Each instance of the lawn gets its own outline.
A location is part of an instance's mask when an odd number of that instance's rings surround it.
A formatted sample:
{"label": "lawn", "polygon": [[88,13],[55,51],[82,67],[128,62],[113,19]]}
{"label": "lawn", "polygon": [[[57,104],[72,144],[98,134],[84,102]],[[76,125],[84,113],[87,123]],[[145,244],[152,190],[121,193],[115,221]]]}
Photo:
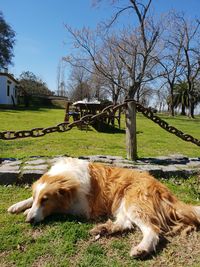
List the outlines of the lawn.
{"label": "lawn", "polygon": [[[129,258],[129,251],[132,244],[136,245],[141,238],[141,233],[137,230],[129,233],[111,237],[105,237],[96,241],[87,232],[94,226],[95,222],[69,216],[53,216],[47,219],[42,223],[34,226],[24,223],[24,215],[10,215],[6,211],[11,204],[30,196],[32,190],[26,186],[14,186],[0,186],[1,203],[0,208],[0,266],[4,267],[21,266],[47,266],[78,266],[82,267],[91,266],[107,266],[111,267],[132,266],[177,266],[186,267],[191,266],[196,267],[200,266],[199,246],[200,242],[200,232],[191,233],[188,237],[179,236],[172,238],[168,238],[160,244],[158,251],[153,257],[144,261],[136,260]],[[91,127],[86,131],[75,128],[65,133],[53,133],[37,139],[28,138],[20,140],[6,141],[0,140],[1,153],[0,157],[27,158],[31,156],[50,156],[65,155],[76,156],[100,154],[122,156],[126,158],[124,126],[123,123],[121,131],[107,132],[99,132]],[[172,135],[139,114],[137,120],[138,157],[165,156],[178,153],[193,157],[200,157],[199,147],[183,141]],[[36,127],[46,127],[55,125],[63,121],[64,115],[64,110],[58,109],[43,109],[34,110],[0,110],[0,131],[30,129]],[[200,181],[198,176],[185,180],[179,177],[162,181],[185,202],[199,204]],[[200,116],[193,120],[180,116],[173,118],[161,115],[168,123],[200,139]]]}
{"label": "lawn", "polygon": [[[53,216],[46,219],[43,223],[33,226],[26,223],[23,215],[13,215],[7,214],[6,209],[14,202],[30,196],[30,188],[12,186],[6,187],[0,186],[1,203],[0,210],[0,255],[1,267],[24,266],[24,267],[31,266],[59,266],[79,266],[83,267],[90,266],[99,267],[146,266],[155,266],[159,267],[172,266],[177,266],[186,267],[191,266],[195,267],[200,266],[199,243],[200,245],[200,232],[194,232],[187,236],[177,236],[166,240],[161,243],[157,252],[153,257],[143,261],[129,258],[129,251],[132,245],[136,245],[140,240],[142,236],[138,229],[132,232],[116,236],[100,238],[97,242],[87,232],[94,226],[94,222],[90,222],[86,221],[81,218],[75,218],[71,216]],[[197,177],[192,177],[188,180],[178,179],[171,179],[164,182],[183,200],[193,203],[199,203],[199,191],[200,182]]]}
{"label": "lawn", "polygon": [[[24,158],[32,156],[51,156],[64,155],[77,156],[101,154],[102,155],[113,155],[126,157],[124,127],[124,123],[122,122],[121,131],[98,132],[90,126],[88,131],[82,130],[75,128],[68,132],[60,133],[54,133],[38,138],[31,138],[9,141],[0,140],[1,153],[0,157],[7,157]],[[137,114],[137,129],[138,157],[168,156],[167,155],[180,153],[192,157],[198,157],[200,153],[199,147],[184,141],[169,133],[164,130],[157,125],[140,114]],[[46,127],[55,125],[63,121],[64,115],[64,110],[60,109],[41,109],[35,110],[0,110],[0,131],[9,130],[25,130],[37,127]],[[200,140],[200,115],[193,120],[188,118],[179,116],[174,118],[164,115],[160,116],[170,124],[187,133],[192,135]]]}

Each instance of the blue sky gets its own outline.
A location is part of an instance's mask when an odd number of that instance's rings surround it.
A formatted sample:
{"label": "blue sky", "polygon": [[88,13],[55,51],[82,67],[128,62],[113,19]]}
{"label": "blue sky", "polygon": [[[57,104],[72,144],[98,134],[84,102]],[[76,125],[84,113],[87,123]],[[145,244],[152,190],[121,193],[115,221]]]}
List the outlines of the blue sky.
{"label": "blue sky", "polygon": [[[56,80],[58,63],[61,57],[70,53],[70,41],[63,25],[66,23],[73,27],[81,27],[86,26],[95,27],[97,23],[111,16],[113,9],[108,5],[104,4],[98,8],[93,8],[91,4],[91,0],[6,0],[0,0],[0,10],[3,12],[5,20],[12,26],[16,33],[16,43],[14,51],[15,56],[13,59],[14,66],[9,67],[9,71],[17,77],[21,74],[22,71],[31,71],[43,79],[51,90],[56,90]],[[156,12],[165,12],[172,8],[185,12],[189,17],[195,17],[200,11],[200,0],[154,0],[153,2]],[[124,17],[124,22],[126,22],[126,17]],[[104,0],[104,3],[109,1]]]}

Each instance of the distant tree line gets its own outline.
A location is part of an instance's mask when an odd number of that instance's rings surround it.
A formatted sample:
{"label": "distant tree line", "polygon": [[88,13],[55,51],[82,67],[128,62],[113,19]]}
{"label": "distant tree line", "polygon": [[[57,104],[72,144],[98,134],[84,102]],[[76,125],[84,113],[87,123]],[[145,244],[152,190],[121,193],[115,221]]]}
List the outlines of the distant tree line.
{"label": "distant tree line", "polygon": [[22,72],[19,78],[19,94],[18,92],[19,98],[23,99],[22,100],[21,102],[24,102],[25,106],[28,107],[33,97],[43,96],[49,96],[54,94],[54,92],[50,91],[47,86],[45,82],[40,78],[38,77],[33,73],[29,71],[24,71],[26,72]]}

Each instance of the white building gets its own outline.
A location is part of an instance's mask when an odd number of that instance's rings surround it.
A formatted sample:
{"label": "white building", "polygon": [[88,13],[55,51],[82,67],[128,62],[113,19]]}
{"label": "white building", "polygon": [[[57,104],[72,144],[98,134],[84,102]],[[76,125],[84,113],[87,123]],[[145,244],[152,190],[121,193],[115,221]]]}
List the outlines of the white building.
{"label": "white building", "polygon": [[13,76],[5,71],[6,72],[0,72],[0,105],[17,105],[17,91],[19,83]]}

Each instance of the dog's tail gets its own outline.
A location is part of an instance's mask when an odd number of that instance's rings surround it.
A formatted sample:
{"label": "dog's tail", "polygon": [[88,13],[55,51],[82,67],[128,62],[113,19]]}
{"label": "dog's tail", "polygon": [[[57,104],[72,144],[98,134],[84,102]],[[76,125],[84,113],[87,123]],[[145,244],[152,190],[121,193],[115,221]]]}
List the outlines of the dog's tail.
{"label": "dog's tail", "polygon": [[199,221],[200,224],[200,206],[193,206],[194,211]]}
{"label": "dog's tail", "polygon": [[196,230],[200,225],[200,206],[194,206],[183,203],[179,201],[178,202],[175,206],[176,209],[177,219],[175,227],[173,229],[174,232],[176,232],[176,227],[178,231],[180,229],[184,233],[188,233],[193,230]]}
{"label": "dog's tail", "polygon": [[195,230],[200,226],[200,206],[196,206],[190,205],[178,200],[165,186],[161,186],[159,190],[154,194],[153,199],[153,205],[154,215],[151,219],[151,223],[158,227],[162,233],[173,235],[177,232],[189,233],[190,231]]}

